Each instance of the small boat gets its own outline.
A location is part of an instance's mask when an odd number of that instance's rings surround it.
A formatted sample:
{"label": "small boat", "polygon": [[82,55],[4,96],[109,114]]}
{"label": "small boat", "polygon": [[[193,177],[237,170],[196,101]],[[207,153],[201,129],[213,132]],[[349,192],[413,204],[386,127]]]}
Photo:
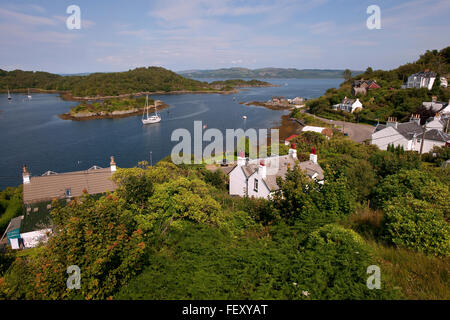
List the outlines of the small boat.
{"label": "small boat", "polygon": [[[142,123],[145,125],[146,124],[150,124],[157,123],[161,121],[161,117],[158,115],[155,102],[155,115],[149,116],[148,109],[149,109],[148,102],[148,96],[147,94],[145,107],[142,119]],[[143,116],[146,114],[146,117]]]}
{"label": "small boat", "polygon": [[244,115],[242,118],[245,120],[247,119],[247,116]]}
{"label": "small boat", "polygon": [[10,93],[9,88],[7,89],[8,91],[8,100],[12,100]]}
{"label": "small boat", "polygon": [[27,96],[30,101],[32,98],[31,93],[30,95],[30,91],[28,88],[28,96]]}
{"label": "small boat", "polygon": [[233,101],[236,101],[236,97],[233,97]]}

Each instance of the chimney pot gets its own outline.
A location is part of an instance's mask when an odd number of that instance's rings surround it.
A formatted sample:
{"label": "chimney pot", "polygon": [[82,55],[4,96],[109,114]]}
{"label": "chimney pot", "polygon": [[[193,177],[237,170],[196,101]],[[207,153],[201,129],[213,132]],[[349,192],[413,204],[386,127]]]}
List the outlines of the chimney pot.
{"label": "chimney pot", "polygon": [[295,147],[295,144],[291,144],[291,146],[289,150],[289,155],[291,156],[295,159],[297,159],[297,151]]}
{"label": "chimney pot", "polygon": [[30,176],[27,168],[26,165],[23,165],[23,184],[29,184],[30,182]]}
{"label": "chimney pot", "polygon": [[114,156],[111,156],[110,159],[111,159],[110,164],[111,172],[115,172],[117,169],[116,164],[114,160]]}
{"label": "chimney pot", "polygon": [[262,178],[266,178],[267,172],[267,168],[266,168],[264,160],[261,160],[260,162],[259,169],[258,169],[260,174]]}

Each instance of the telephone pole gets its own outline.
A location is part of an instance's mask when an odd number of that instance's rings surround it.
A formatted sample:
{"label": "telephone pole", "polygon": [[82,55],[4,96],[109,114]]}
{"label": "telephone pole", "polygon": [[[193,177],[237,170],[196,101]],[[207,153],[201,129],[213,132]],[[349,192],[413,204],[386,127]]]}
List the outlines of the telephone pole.
{"label": "telephone pole", "polygon": [[420,157],[422,157],[422,154],[424,142],[426,129],[426,122],[423,127],[423,131],[422,136],[420,148]]}

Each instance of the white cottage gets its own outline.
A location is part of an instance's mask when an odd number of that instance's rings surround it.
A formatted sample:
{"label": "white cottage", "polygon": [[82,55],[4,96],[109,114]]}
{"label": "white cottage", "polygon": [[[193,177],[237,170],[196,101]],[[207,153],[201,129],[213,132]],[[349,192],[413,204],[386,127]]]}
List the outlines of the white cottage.
{"label": "white cottage", "polygon": [[389,118],[385,125],[381,124],[377,125],[372,135],[371,143],[377,145],[382,150],[387,150],[388,145],[394,145],[394,147],[403,146],[405,151],[411,150],[420,151],[420,140],[419,136],[424,132],[420,124],[420,117],[416,115],[413,115],[408,123],[398,123],[396,118]]}
{"label": "white cottage", "polygon": [[432,88],[437,75],[435,72],[427,70],[413,74],[409,76],[407,82],[405,86],[407,88],[428,88],[428,90],[431,90]]}
{"label": "white cottage", "polygon": [[238,158],[237,165],[230,171],[229,176],[230,183],[229,192],[230,195],[237,195],[243,197],[247,196],[250,197],[270,199],[272,194],[280,189],[276,181],[279,177],[284,179],[287,172],[292,169],[297,165],[308,176],[319,183],[323,183],[324,177],[323,171],[317,161],[317,155],[315,150],[311,153],[309,161],[299,162],[297,158],[297,153],[294,145],[292,145],[288,155],[282,156],[273,156],[263,159],[248,160],[241,154]]}
{"label": "white cottage", "polygon": [[363,106],[362,104],[357,97],[357,99],[348,99],[346,96],[343,101],[339,104],[333,105],[333,109],[336,110],[340,110],[353,113],[356,109],[361,108],[362,110]]}
{"label": "white cottage", "polygon": [[405,123],[398,123],[396,118],[389,118],[386,125],[378,124],[372,135],[371,143],[377,145],[382,150],[386,150],[389,145],[394,145],[394,147],[402,146],[405,151],[415,151],[425,153],[430,152],[434,146],[444,146],[450,144],[450,135],[443,132],[440,125],[436,125],[436,128],[427,126],[425,136],[423,133],[424,129],[420,124],[420,115],[412,115],[410,121]]}

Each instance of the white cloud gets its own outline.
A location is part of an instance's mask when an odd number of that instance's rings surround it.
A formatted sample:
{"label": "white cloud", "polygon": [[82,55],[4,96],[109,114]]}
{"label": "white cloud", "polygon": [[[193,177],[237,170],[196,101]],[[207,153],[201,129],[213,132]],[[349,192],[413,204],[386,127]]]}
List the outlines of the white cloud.
{"label": "white cloud", "polygon": [[314,24],[308,26],[309,30],[314,34],[324,34],[333,32],[336,28],[336,24],[332,21],[323,21],[325,22],[321,22]]}
{"label": "white cloud", "polygon": [[51,19],[47,17],[38,16],[26,14],[14,11],[1,8],[0,9],[0,17],[18,22],[25,24],[38,25],[56,25],[57,21],[55,19]]}

